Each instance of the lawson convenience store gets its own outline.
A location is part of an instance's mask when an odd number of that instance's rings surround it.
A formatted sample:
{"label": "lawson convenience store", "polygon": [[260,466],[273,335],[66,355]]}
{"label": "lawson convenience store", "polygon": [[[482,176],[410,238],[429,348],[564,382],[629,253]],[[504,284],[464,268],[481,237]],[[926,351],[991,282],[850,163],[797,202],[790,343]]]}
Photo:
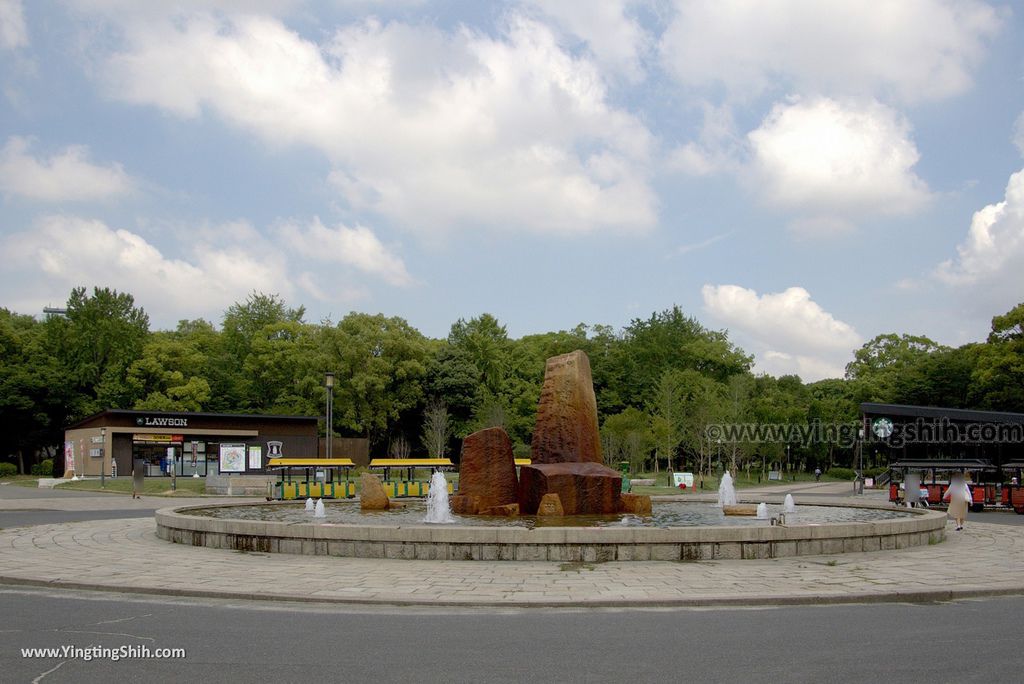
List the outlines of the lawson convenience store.
{"label": "lawson convenience store", "polygon": [[178,477],[213,474],[266,474],[266,461],[272,457],[314,458],[318,456],[318,417],[203,413],[172,413],[111,409],[91,416],[65,429],[64,468],[65,477],[78,476],[99,477],[102,468],[106,477],[130,476],[134,462],[139,465],[147,477],[170,476],[172,467]]}

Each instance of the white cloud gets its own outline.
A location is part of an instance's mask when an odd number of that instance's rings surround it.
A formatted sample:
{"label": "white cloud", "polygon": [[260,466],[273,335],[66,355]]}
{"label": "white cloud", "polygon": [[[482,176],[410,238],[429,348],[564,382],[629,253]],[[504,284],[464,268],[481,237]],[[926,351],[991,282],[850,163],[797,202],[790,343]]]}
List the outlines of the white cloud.
{"label": "white cloud", "polygon": [[986,206],[974,214],[966,240],[957,247],[957,257],[941,263],[934,273],[939,280],[955,288],[960,297],[971,300],[977,306],[977,302],[985,302],[984,310],[1006,309],[1021,301],[1021,286],[1024,269],[1024,169],[1010,176],[1003,201]]}
{"label": "white cloud", "polygon": [[752,97],[779,85],[791,91],[879,95],[890,92],[906,101],[936,100],[963,93],[971,84],[971,71],[985,55],[985,42],[998,32],[1007,13],[977,0],[878,0],[873,3],[847,0],[777,0],[773,2],[751,2],[747,0],[676,0],[676,14],[662,38],[660,49],[665,66],[682,84],[698,87],[723,87],[734,98]]}
{"label": "white cloud", "polygon": [[845,366],[841,363],[803,355],[793,355],[772,350],[768,350],[758,356],[756,362],[756,370],[778,377],[782,375],[797,375],[806,382],[812,382],[820,379],[844,377]]}
{"label": "white cloud", "polygon": [[[293,259],[288,254],[303,250],[314,232],[283,233],[266,237],[246,221],[200,227],[186,235],[181,257],[171,256],[137,233],[111,227],[102,221],[67,215],[53,215],[40,218],[31,228],[0,239],[0,245],[9,266],[0,278],[0,291],[14,310],[37,311],[46,304],[63,301],[72,287],[85,284],[111,287],[132,293],[138,303],[148,311],[155,326],[171,326],[180,318],[206,317],[216,321],[230,304],[242,300],[253,291],[273,291],[287,300],[302,292],[324,302],[342,304],[367,296],[367,290],[353,274],[342,271],[310,272],[308,259]],[[357,229],[347,238],[338,236],[338,232],[323,229],[334,236],[335,246],[347,243],[356,250],[376,240]],[[371,248],[370,257],[342,259],[342,263],[360,270],[383,268]],[[293,237],[300,242],[295,246],[284,242]]]}
{"label": "white cloud", "polygon": [[644,77],[642,58],[654,39],[628,12],[629,6],[634,3],[629,0],[604,0],[594,3],[568,3],[563,0],[527,0],[526,4],[536,7],[566,30],[585,42],[600,66],[608,72],[620,75],[632,82],[640,82]]}
{"label": "white cloud", "polygon": [[[287,273],[284,261],[270,252],[262,254],[248,251],[240,245],[231,250],[211,247],[196,249],[192,260],[170,258],[138,234],[109,227],[103,221],[58,215],[40,218],[30,230],[9,235],[4,241],[4,252],[13,264],[10,274],[19,279],[18,290],[39,301],[21,302],[21,310],[38,310],[40,302],[62,302],[72,287],[84,284],[106,286],[130,292],[155,320],[168,324],[180,318],[217,317],[229,305],[244,298],[251,290],[267,290],[267,273]],[[288,295],[292,288],[285,278],[274,278],[274,289]]]}
{"label": "white cloud", "polygon": [[837,319],[812,300],[808,291],[800,287],[792,287],[780,293],[767,293],[760,296],[753,290],[734,285],[705,285],[702,289],[704,306],[712,316],[752,342],[759,367],[767,372],[780,373],[799,373],[804,380],[815,380],[825,377],[841,377],[845,363],[855,349],[861,345],[862,339],[852,326]]}
{"label": "white cloud", "polygon": [[412,280],[402,259],[390,252],[370,229],[364,226],[349,228],[342,225],[332,228],[325,227],[317,217],[306,227],[293,223],[282,226],[281,231],[284,243],[291,249],[305,258],[348,265],[368,274],[377,276],[392,285],[410,285]]}
{"label": "white cloud", "polygon": [[736,124],[731,106],[714,106],[706,101],[702,105],[704,119],[698,140],[685,143],[672,151],[669,157],[669,167],[696,176],[704,176],[717,173],[738,170],[743,149],[743,144],[736,132]]}
{"label": "white cloud", "polygon": [[846,218],[864,214],[900,214],[912,212],[926,203],[930,196],[927,186],[912,170],[920,155],[910,137],[909,125],[897,112],[876,102],[842,104],[826,97],[806,100],[798,99],[774,106],[760,127],[748,134],[752,157],[747,171],[750,183],[767,203],[814,217]]}
{"label": "white cloud", "polygon": [[88,148],[81,146],[70,146],[60,153],[45,159],[37,159],[29,154],[30,143],[28,139],[15,136],[10,138],[0,152],[0,192],[9,195],[15,195],[37,200],[53,202],[103,200],[126,194],[132,190],[134,182],[117,163],[106,166],[99,166],[88,162]]}
{"label": "white cloud", "polygon": [[27,46],[29,42],[28,32],[24,17],[23,7],[20,0],[0,0],[0,49],[12,50],[18,48]]}
{"label": "white cloud", "polygon": [[152,105],[181,117],[199,117],[209,112],[275,145],[307,145],[324,153],[335,166],[330,180],[353,209],[377,211],[411,230],[432,231],[457,226],[477,228],[484,226],[573,233],[603,229],[646,230],[656,222],[656,199],[648,181],[651,135],[635,116],[608,104],[605,84],[592,62],[561,50],[551,29],[513,13],[497,39],[463,28],[449,34],[430,27],[371,21],[343,28],[322,45],[304,39],[274,18],[243,16],[230,19],[195,13],[160,22],[136,22],[124,26],[127,47],[101,64],[111,97],[143,105]]}

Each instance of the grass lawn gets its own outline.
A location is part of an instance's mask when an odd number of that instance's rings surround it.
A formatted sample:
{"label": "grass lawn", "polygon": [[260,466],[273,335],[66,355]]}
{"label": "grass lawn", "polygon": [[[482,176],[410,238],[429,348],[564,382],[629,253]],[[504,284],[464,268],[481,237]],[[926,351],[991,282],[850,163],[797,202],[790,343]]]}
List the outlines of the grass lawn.
{"label": "grass lawn", "polygon": [[[178,477],[176,482],[177,488],[176,492],[171,492],[171,479],[163,477],[157,478],[145,478],[143,494],[161,496],[197,496],[205,493],[205,478]],[[104,492],[124,494],[130,494],[132,490],[132,478],[106,478],[105,487],[101,487],[100,479],[89,479],[75,482],[69,481],[56,485],[57,489]]]}
{"label": "grass lawn", "polygon": [[12,477],[4,478],[0,481],[1,482],[23,487],[32,488],[37,488],[38,484],[39,476],[23,475],[17,475]]}
{"label": "grass lawn", "polygon": [[[746,472],[741,470],[734,481],[734,487],[738,490],[755,487],[782,486],[794,482],[792,473],[787,473],[785,481],[768,481],[763,479],[759,481],[757,475],[753,473],[750,478],[746,478]],[[634,486],[631,491],[636,494],[651,495],[670,495],[683,493],[682,491],[666,484],[667,476],[664,471],[657,475],[657,486]],[[695,489],[696,493],[717,493],[720,480],[718,473],[704,478],[704,489],[700,489],[699,477],[695,472]],[[796,482],[814,482],[814,475],[810,473],[796,473]],[[656,477],[654,473],[644,473],[629,477],[633,479],[652,479]],[[820,481],[840,481],[840,480],[823,475]]]}

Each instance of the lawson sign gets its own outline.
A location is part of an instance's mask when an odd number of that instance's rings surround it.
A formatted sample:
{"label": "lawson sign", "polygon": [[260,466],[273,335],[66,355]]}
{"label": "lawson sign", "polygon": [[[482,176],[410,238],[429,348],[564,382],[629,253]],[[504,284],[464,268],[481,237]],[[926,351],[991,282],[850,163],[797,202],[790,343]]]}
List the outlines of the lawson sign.
{"label": "lawson sign", "polygon": [[139,427],[179,427],[183,428],[188,427],[188,418],[184,417],[150,416],[141,416],[136,419],[136,425]]}

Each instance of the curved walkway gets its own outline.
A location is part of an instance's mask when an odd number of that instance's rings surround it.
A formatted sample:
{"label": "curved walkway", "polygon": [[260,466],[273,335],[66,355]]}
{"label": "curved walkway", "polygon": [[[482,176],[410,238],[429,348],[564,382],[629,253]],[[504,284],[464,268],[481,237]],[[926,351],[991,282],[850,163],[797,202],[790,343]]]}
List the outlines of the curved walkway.
{"label": "curved walkway", "polygon": [[757,561],[631,562],[590,565],[541,562],[421,561],[379,560],[239,552],[171,544],[156,538],[153,519],[128,519],[26,527],[0,531],[0,583],[188,596],[346,603],[452,606],[616,606],[620,607],[795,604],[915,600],[922,601],[1024,593],[1024,528],[971,522],[963,533],[947,528],[947,541],[938,545],[895,551]]}

